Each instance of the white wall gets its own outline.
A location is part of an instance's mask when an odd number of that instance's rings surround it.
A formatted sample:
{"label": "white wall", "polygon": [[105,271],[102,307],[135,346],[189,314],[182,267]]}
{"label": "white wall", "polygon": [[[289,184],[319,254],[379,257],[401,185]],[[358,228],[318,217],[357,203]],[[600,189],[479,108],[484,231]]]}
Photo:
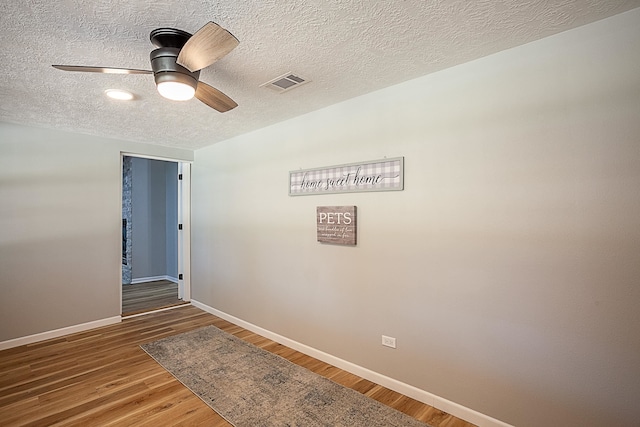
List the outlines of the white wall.
{"label": "white wall", "polygon": [[105,139],[89,136],[0,123],[0,290],[0,343],[11,340],[117,316],[121,313],[120,289],[121,241],[121,151],[186,160],[191,160],[193,154],[189,151]]}
{"label": "white wall", "polygon": [[[632,426],[640,420],[640,285],[640,9],[619,16],[371,94],[196,151],[193,172],[192,298],[246,321],[514,425]],[[405,156],[405,190],[401,192],[288,197],[287,171],[383,158]],[[315,207],[322,205],[356,205],[358,209],[358,244],[356,248],[322,245],[315,241]],[[398,349],[391,350],[380,345],[381,334],[397,337]]]}

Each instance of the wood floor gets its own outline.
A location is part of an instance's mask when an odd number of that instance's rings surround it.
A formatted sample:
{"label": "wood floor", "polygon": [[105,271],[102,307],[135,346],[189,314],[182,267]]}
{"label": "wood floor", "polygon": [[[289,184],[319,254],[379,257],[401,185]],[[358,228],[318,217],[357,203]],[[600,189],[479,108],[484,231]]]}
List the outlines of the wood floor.
{"label": "wood floor", "polygon": [[178,284],[167,280],[157,281],[125,285],[122,286],[122,316],[131,315],[176,305],[184,304],[186,303],[178,298]]}
{"label": "wood floor", "polygon": [[127,319],[120,323],[33,344],[0,351],[0,426],[199,426],[226,427],[230,425],[160,366],[140,348],[141,344],[209,325],[214,325],[225,331],[266,350],[278,354],[299,365],[437,427],[469,427],[473,425],[436,409],[279,344],[189,305],[184,307]]}

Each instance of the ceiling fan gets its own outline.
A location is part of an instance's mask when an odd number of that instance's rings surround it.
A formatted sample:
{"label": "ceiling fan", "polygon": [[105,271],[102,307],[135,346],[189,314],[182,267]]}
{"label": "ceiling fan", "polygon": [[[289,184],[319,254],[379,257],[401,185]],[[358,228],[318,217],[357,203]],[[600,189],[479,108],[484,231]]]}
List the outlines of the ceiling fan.
{"label": "ceiling fan", "polygon": [[220,112],[226,112],[236,107],[237,103],[217,89],[199,80],[200,70],[212,64],[232,51],[240,42],[227,30],[212,22],[208,22],[193,35],[182,30],[171,28],[160,28],[153,30],[150,34],[150,40],[157,48],[150,53],[151,66],[152,70],[86,66],[58,65],[53,65],[54,68],[66,71],[123,74],[153,74],[158,91],[163,97],[173,100],[187,100],[195,97],[210,107]]}

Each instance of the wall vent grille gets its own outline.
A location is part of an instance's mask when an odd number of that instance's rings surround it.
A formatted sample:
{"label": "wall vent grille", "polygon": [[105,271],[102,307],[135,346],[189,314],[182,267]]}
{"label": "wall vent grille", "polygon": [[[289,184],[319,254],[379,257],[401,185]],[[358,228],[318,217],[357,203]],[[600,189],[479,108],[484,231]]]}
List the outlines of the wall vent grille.
{"label": "wall vent grille", "polygon": [[295,74],[289,72],[267,82],[260,85],[260,87],[267,87],[280,93],[284,93],[309,82],[310,80]]}

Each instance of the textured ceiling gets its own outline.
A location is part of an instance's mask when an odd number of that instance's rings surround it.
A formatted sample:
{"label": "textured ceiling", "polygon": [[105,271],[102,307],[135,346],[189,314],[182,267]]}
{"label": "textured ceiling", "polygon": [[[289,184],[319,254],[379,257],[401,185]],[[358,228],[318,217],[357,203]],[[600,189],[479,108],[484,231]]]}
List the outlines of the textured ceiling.
{"label": "textured ceiling", "polygon": [[[364,0],[281,0],[277,1],[131,0],[92,1],[88,0],[12,0],[3,3],[0,26],[3,44],[0,65],[4,77],[0,82],[0,121],[64,130],[133,141],[195,149],[354,97],[601,19],[640,6],[640,0],[531,0],[527,1],[409,0],[382,1]],[[236,35],[241,44],[227,56],[201,72],[201,80],[223,91],[238,103],[239,107],[222,115],[194,99],[186,102],[169,101],[157,95],[152,75],[120,75],[64,72],[51,68],[51,64],[84,65],[149,69],[150,31],[158,27],[173,27],[194,33],[208,21],[214,21]],[[283,94],[259,86],[289,71],[313,81]],[[103,90],[120,87],[136,94],[136,101],[120,102],[105,98]]]}

